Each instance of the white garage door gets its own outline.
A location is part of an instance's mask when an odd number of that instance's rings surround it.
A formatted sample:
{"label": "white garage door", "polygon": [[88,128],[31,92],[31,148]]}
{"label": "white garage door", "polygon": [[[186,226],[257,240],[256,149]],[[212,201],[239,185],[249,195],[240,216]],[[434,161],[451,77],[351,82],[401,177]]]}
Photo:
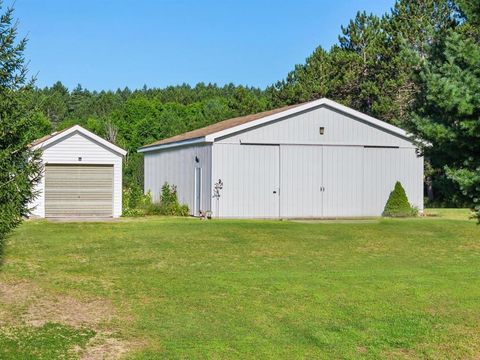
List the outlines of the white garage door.
{"label": "white garage door", "polygon": [[113,166],[95,165],[47,165],[45,168],[45,213],[46,217],[111,217],[113,208]]}

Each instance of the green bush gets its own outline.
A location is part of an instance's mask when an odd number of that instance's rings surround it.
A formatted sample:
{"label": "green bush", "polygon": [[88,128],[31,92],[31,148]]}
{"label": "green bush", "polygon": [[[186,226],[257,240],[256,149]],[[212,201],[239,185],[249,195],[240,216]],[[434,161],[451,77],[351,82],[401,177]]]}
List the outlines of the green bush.
{"label": "green bush", "polygon": [[386,204],[382,215],[388,217],[404,217],[413,216],[417,215],[417,209],[413,208],[408,201],[407,196],[403,187],[399,181],[397,181],[393,190],[390,194]]}
{"label": "green bush", "polygon": [[177,190],[175,185],[170,186],[167,182],[162,187],[159,204],[152,204],[150,207],[151,211],[155,211],[157,214],[162,215],[185,216],[189,216],[189,210],[188,205],[180,204],[178,200]]}
{"label": "green bush", "polygon": [[143,194],[141,189],[137,186],[133,186],[123,190],[123,195],[122,202],[123,208],[122,215],[126,217],[136,217],[148,215],[146,210],[152,203],[152,197],[150,192]]}
{"label": "green bush", "polygon": [[175,184],[171,186],[166,182],[162,187],[162,189],[159,202],[153,202],[152,197],[150,192],[144,195],[139,187],[135,186],[123,190],[123,216],[128,217],[137,217],[149,215],[162,215],[185,216],[189,216],[189,209],[187,205],[180,204],[178,200],[177,192]]}

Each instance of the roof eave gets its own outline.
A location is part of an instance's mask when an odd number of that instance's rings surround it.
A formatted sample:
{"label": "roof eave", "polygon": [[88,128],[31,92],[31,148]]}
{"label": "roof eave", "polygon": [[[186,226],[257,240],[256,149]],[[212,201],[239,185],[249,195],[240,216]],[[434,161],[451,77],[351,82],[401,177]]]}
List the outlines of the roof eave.
{"label": "roof eave", "polygon": [[154,151],[162,150],[176,147],[187,146],[211,142],[211,141],[206,140],[206,137],[197,137],[199,138],[190,139],[163,144],[143,146],[136,151],[139,153],[144,153]]}
{"label": "roof eave", "polygon": [[298,106],[294,107],[290,109],[255,120],[220,131],[210,134],[205,137],[207,141],[212,142],[221,137],[227,136],[234,133],[251,128],[256,126],[265,124],[300,112],[305,111],[318,106],[322,105],[327,99],[323,98]]}

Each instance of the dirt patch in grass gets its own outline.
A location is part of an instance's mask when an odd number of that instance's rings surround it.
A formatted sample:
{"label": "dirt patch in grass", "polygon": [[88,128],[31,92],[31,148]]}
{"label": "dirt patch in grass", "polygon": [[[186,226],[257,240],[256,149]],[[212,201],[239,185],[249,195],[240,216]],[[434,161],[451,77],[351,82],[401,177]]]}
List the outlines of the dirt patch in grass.
{"label": "dirt patch in grass", "polygon": [[[117,338],[105,330],[106,326],[117,318],[113,306],[108,301],[101,299],[79,299],[72,296],[48,294],[40,288],[28,282],[10,283],[0,282],[0,326],[5,327],[29,326],[39,328],[51,323],[63,324],[79,329],[94,329],[97,335],[83,348],[78,347],[71,350],[83,359],[117,359],[132,349],[132,344]],[[15,308],[19,316],[11,317],[3,316],[12,312]]]}
{"label": "dirt patch in grass", "polygon": [[472,243],[460,245],[459,248],[461,250],[467,250],[480,251],[480,242],[472,242]]}
{"label": "dirt patch in grass", "polygon": [[0,302],[7,304],[14,304],[23,303],[35,295],[37,289],[30,284],[26,282],[22,282],[13,284],[8,284],[0,282]]}
{"label": "dirt patch in grass", "polygon": [[84,349],[78,347],[74,349],[77,356],[79,356],[81,360],[111,360],[118,359],[136,347],[131,343],[117,339],[108,334],[98,334],[94,338],[93,337]]}
{"label": "dirt patch in grass", "polygon": [[101,324],[111,322],[115,317],[113,306],[105,300],[101,299],[91,299],[81,300],[72,296],[64,295],[57,295],[49,294],[40,288],[28,282],[10,283],[0,282],[0,302],[6,305],[11,305],[19,308],[23,307],[26,309],[21,315],[21,319],[28,325],[39,327],[49,322],[56,323],[60,323],[76,327],[86,326],[96,328]]}
{"label": "dirt patch in grass", "polygon": [[81,301],[75,298],[68,296],[57,296],[52,298],[40,298],[29,306],[27,311],[23,317],[26,323],[33,326],[41,326],[48,322],[62,323],[76,327],[87,326],[96,328],[99,324],[113,320],[113,311],[111,306],[103,300],[97,300]]}
{"label": "dirt patch in grass", "polygon": [[368,353],[368,348],[364,346],[357,346],[356,351],[357,349],[357,352],[361,354],[365,354]]}

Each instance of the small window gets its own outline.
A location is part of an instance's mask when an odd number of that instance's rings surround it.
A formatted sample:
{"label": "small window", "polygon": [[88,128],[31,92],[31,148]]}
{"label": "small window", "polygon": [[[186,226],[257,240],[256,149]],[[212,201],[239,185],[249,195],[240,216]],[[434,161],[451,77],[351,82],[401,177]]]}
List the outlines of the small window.
{"label": "small window", "polygon": [[320,135],[324,135],[325,131],[325,128],[324,127],[320,127],[319,130]]}

